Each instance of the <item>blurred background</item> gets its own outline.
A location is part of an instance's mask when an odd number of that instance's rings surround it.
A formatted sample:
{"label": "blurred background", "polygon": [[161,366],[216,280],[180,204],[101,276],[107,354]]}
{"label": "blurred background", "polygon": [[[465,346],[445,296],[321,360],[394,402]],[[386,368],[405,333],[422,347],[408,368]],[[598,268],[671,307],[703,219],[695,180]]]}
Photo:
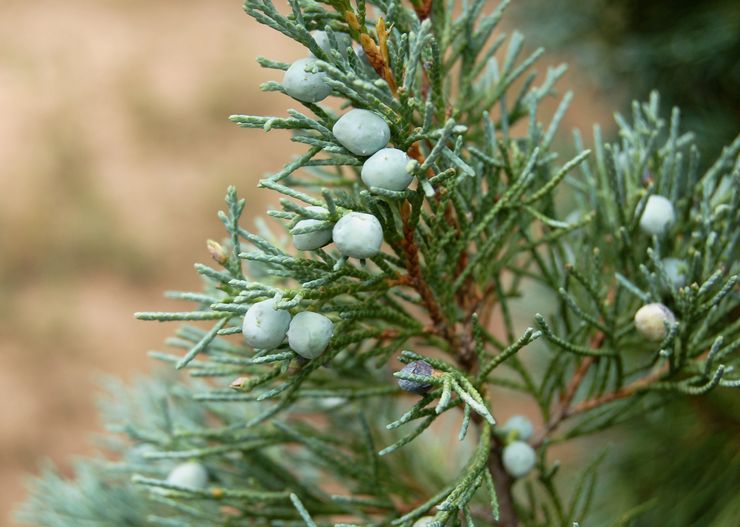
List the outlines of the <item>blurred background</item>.
{"label": "blurred background", "polygon": [[134,321],[133,311],[176,307],[161,297],[165,289],[199,289],[192,262],[209,260],[204,240],[221,237],[224,231],[217,217],[228,184],[235,184],[249,199],[249,219],[265,208],[253,191],[262,173],[277,168],[297,149],[284,137],[240,130],[226,119],[230,113],[284,113],[287,100],[279,95],[262,95],[257,85],[271,76],[253,61],[258,53],[285,60],[303,51],[290,48],[290,42],[248,20],[238,2],[123,0],[1,0],[0,5],[0,323],[0,419],[0,525],[5,525],[12,504],[23,497],[22,478],[48,456],[66,466],[71,456],[92,452],[90,434],[99,428],[93,400],[105,373],[129,378],[152,367],[145,352],[158,346],[175,327]]}
{"label": "blurred background", "polygon": [[[253,22],[240,10],[240,2],[140,0],[0,0],[0,389],[0,525],[13,525],[6,513],[24,496],[23,479],[46,456],[68,467],[69,458],[93,451],[90,434],[99,429],[93,401],[101,379],[110,374],[130,378],[151,368],[145,350],[157,348],[174,327],[134,321],[133,311],[176,308],[160,294],[166,289],[198,289],[199,283],[191,263],[209,259],[204,240],[223,236],[217,216],[227,185],[234,184],[248,200],[247,224],[263,212],[270,193],[254,191],[259,176],[278,168],[300,149],[283,134],[240,130],[227,120],[229,113],[284,114],[290,102],[282,95],[260,93],[257,85],[276,76],[255,63],[257,54],[286,62],[306,53],[280,35]],[[546,45],[552,50],[547,63],[571,62],[572,68],[560,89],[575,88],[576,98],[563,126],[587,129],[597,120],[609,130],[612,110],[624,107],[627,96],[644,96],[654,84],[692,115],[691,124],[714,132],[707,148],[716,151],[738,130],[740,58],[738,2],[699,2],[702,17],[693,16],[689,2],[650,2],[678,9],[635,16],[637,1],[594,1],[582,9],[576,1],[519,0],[504,25],[521,27],[531,47]]]}

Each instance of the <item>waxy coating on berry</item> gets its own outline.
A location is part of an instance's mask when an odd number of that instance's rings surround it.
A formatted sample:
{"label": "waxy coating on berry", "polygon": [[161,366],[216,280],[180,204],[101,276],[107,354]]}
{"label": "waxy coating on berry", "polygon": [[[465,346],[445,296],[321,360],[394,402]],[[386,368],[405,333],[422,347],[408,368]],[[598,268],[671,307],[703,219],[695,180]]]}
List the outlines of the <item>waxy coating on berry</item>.
{"label": "waxy coating on berry", "polygon": [[688,265],[686,261],[676,258],[666,258],[662,260],[662,264],[671,284],[677,288],[681,288],[686,284],[686,280],[688,273]]}
{"label": "waxy coating on berry", "polygon": [[321,72],[306,71],[307,68],[311,70],[317,61],[315,58],[304,58],[296,61],[291,65],[285,73],[282,84],[287,94],[294,98],[304,102],[318,102],[326,98],[332,92],[331,88],[325,81],[325,74]]}
{"label": "waxy coating on berry", "polygon": [[408,167],[411,160],[407,154],[401,150],[393,148],[383,148],[367,159],[363,165],[361,172],[361,176],[363,181],[367,186],[380,188],[395,191],[401,191],[407,188],[413,179],[413,176],[408,172]]}
{"label": "waxy coating on berry", "polygon": [[332,237],[334,242],[342,255],[360,259],[372,257],[379,252],[383,241],[383,231],[380,222],[371,214],[351,212],[342,217],[335,225],[332,232]]}
{"label": "waxy coating on berry", "polygon": [[533,468],[536,462],[536,454],[533,448],[527,443],[523,441],[513,441],[503,449],[502,460],[505,469],[512,477],[519,478],[526,476]]}
{"label": "waxy coating on berry", "polygon": [[[324,246],[331,242],[332,236],[332,227],[299,234],[293,234],[293,240],[294,246],[299,250],[306,251],[315,250]],[[294,229],[309,227],[323,223],[321,220],[307,218],[296,223]],[[329,213],[325,208],[317,206],[310,206],[305,208],[311,212],[323,213]]]}
{"label": "waxy coating on berry", "polygon": [[341,116],[333,127],[332,132],[339,143],[353,154],[361,156],[370,156],[387,145],[390,139],[390,128],[383,118],[371,111],[360,109],[354,109]]}
{"label": "waxy coating on berry", "polygon": [[321,355],[326,349],[333,334],[333,323],[328,317],[314,312],[299,312],[291,321],[287,335],[290,348],[296,353],[302,357],[308,359],[313,359]]}
{"label": "waxy coating on berry", "polygon": [[324,53],[331,57],[332,53],[331,54],[332,49],[337,49],[343,57],[347,58],[347,50],[352,44],[352,40],[350,36],[345,33],[338,32],[334,32],[334,36],[338,46],[338,48],[333,48],[327,32],[323,31],[315,31],[311,33],[314,40]]}
{"label": "waxy coating on berry", "polygon": [[424,516],[415,521],[412,527],[427,527],[431,525],[435,520],[436,519],[432,516]]}
{"label": "waxy coating on berry", "polygon": [[667,335],[666,322],[669,326],[675,324],[676,320],[674,315],[669,308],[660,303],[652,303],[642,306],[636,313],[634,319],[635,325],[638,331],[642,336],[651,341],[658,342],[664,339]]}
{"label": "waxy coating on berry", "polygon": [[290,325],[291,317],[289,311],[275,309],[275,299],[270,299],[251,305],[244,318],[242,331],[246,342],[254,348],[261,349],[272,349],[280,345],[284,339]]}
{"label": "waxy coating on berry", "polygon": [[674,209],[672,203],[665,197],[658,195],[651,195],[646,202],[645,208],[640,219],[640,225],[643,231],[651,235],[662,235],[675,219]]}
{"label": "waxy coating on berry", "polygon": [[374,78],[378,78],[378,75],[371,63],[367,54],[361,45],[354,46],[355,53],[361,64],[368,73]]}
{"label": "waxy coating on berry", "polygon": [[[430,364],[423,360],[419,360],[410,363],[403,367],[399,372],[406,374],[410,374],[424,376],[432,376],[434,369]],[[415,381],[399,378],[397,381],[400,388],[405,391],[420,394],[424,393],[432,387],[432,384]]]}
{"label": "waxy coating on berry", "polygon": [[207,471],[203,465],[197,462],[185,462],[174,467],[167,477],[166,482],[173,485],[198,489],[202,489],[206,487],[208,483],[208,475]]}
{"label": "waxy coating on berry", "polygon": [[516,439],[524,441],[528,440],[531,436],[533,432],[533,426],[530,420],[526,417],[522,415],[514,415],[506,422],[502,429],[507,434],[514,433]]}

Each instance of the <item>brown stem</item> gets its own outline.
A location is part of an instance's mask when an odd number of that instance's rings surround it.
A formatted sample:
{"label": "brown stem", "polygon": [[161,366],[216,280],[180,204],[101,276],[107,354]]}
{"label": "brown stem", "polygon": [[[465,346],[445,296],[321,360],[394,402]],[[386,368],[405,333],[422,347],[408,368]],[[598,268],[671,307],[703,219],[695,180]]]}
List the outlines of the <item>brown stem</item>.
{"label": "brown stem", "polygon": [[[567,418],[571,409],[571,405],[577,391],[591,366],[595,361],[594,357],[589,356],[584,359],[574,373],[566,389],[561,396],[557,409],[553,414],[541,433],[532,441],[535,448],[539,447],[548,436],[559,426],[561,422]],[[605,335],[599,331],[594,337],[591,344],[593,348],[599,348],[604,345]]]}
{"label": "brown stem", "polygon": [[[572,403],[572,395],[567,405],[561,406],[558,412],[550,421],[543,431],[532,443],[535,448],[541,445],[544,440],[563,422],[569,418],[615,401],[627,398],[645,389],[652,384],[661,380],[669,370],[667,365],[657,370],[652,373],[614,391],[589,399],[580,402],[574,405]],[[578,370],[573,378],[574,381]]]}
{"label": "brown stem", "polygon": [[402,211],[404,236],[403,247],[406,258],[406,267],[408,275],[408,279],[420,296],[429,315],[434,326],[450,345],[453,351],[459,348],[459,343],[457,337],[449,324],[431,289],[423,277],[419,260],[419,251],[414,239],[414,231],[409,224],[409,212],[405,209]]}
{"label": "brown stem", "polygon": [[498,524],[502,527],[515,527],[519,524],[514,502],[512,491],[514,480],[506,471],[503,465],[502,458],[502,454],[503,446],[498,438],[494,438],[494,444],[488,459],[487,467],[492,476],[497,496],[499,508],[499,519]]}
{"label": "brown stem", "polygon": [[[474,372],[478,367],[478,358],[474,351],[475,342],[472,336],[472,324],[468,333],[461,339],[450,325],[436,300],[429,286],[424,279],[420,268],[418,250],[413,238],[413,232],[408,223],[408,213],[402,214],[404,226],[404,251],[409,282],[420,295],[435,328],[450,345],[453,352],[457,350],[457,360],[463,370],[467,372]],[[498,526],[503,527],[517,527],[519,524],[515,509],[512,488],[514,481],[504,468],[501,457],[503,446],[498,438],[494,437],[492,447],[488,459],[487,466],[491,473],[499,504],[499,519]],[[473,421],[480,427],[482,419],[478,414],[473,414]],[[485,397],[485,386],[481,388],[481,396]]]}
{"label": "brown stem", "polygon": [[[516,511],[512,489],[515,480],[508,473],[503,466],[502,457],[504,445],[499,437],[493,435],[492,443],[487,462],[487,468],[490,472],[493,480],[499,506],[499,519],[496,525],[500,527],[517,527],[519,523]],[[475,342],[472,336],[472,320],[466,338],[462,339],[464,345],[459,349],[458,362],[463,370],[469,373],[478,370],[478,356],[474,353]],[[483,420],[479,414],[475,413],[472,417],[474,423],[480,428]],[[486,386],[482,385],[479,390],[481,395],[485,400],[486,394]]]}
{"label": "brown stem", "polygon": [[665,375],[668,370],[667,365],[651,374],[617,390],[605,394],[601,396],[583,401],[570,408],[565,417],[570,417],[582,413],[611,402],[629,397],[658,381]]}
{"label": "brown stem", "polygon": [[[472,330],[472,312],[462,324],[470,329],[459,336],[454,325],[449,322],[422,274],[419,259],[419,251],[414,239],[414,230],[409,226],[410,206],[407,201],[401,208],[404,238],[402,244],[406,262],[407,276],[399,278],[399,283],[412,286],[420,296],[435,329],[450,345],[450,351],[457,354],[457,360],[461,368],[468,373],[476,372],[478,365],[478,358],[475,352],[475,343]],[[486,467],[491,473],[499,505],[499,520],[497,525],[501,527],[517,527],[519,523],[515,509],[512,488],[514,480],[505,470],[502,460],[503,445],[498,437],[494,436]],[[481,322],[486,323],[493,310],[495,299],[487,301],[485,293],[478,290],[472,277],[468,278],[456,295],[456,299],[462,308],[475,310],[477,304],[485,303],[485,312]],[[423,0],[413,4],[421,21],[428,17],[431,11],[433,0]],[[418,142],[408,148],[408,155],[422,165],[425,159]],[[459,225],[452,206],[448,204],[445,213],[445,220],[459,231]],[[456,267],[456,273],[461,273],[467,265],[468,252],[463,250]],[[472,418],[479,430],[483,420],[476,412]],[[485,398],[485,385],[480,390],[481,396]],[[428,177],[435,175],[430,167]],[[424,92],[428,80],[425,75]],[[441,194],[437,192],[436,199],[440,200]]]}

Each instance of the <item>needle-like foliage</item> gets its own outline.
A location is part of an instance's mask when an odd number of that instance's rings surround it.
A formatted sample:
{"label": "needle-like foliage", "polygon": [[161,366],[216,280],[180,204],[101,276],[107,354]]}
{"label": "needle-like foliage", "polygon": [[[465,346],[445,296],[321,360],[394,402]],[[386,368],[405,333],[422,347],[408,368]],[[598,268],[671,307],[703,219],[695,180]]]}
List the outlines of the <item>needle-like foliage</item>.
{"label": "needle-like foliage", "polygon": [[[283,10],[266,0],[247,0],[245,10],[257,21],[304,45],[315,59],[306,71],[327,84],[344,109],[369,109],[389,125],[391,145],[407,153],[413,182],[405,191],[364,186],[360,175],[365,159],[344,146],[332,132],[341,113],[318,103],[293,100],[287,116],[232,115],[232,122],[305,145],[305,152],[259,183],[262,188],[282,194],[281,209],[267,211],[274,220],[252,232],[239,220],[246,204],[231,187],[220,216],[228,235],[208,246],[216,264],[195,264],[204,282],[203,291],[168,293],[195,306],[180,312],[138,312],[141,320],[184,322],[164,350],[151,356],[196,378],[182,382],[159,377],[116,392],[103,413],[112,432],[127,440],[109,445],[121,453],[115,462],[87,462],[74,483],[49,473],[39,480],[21,516],[43,526],[115,525],[212,526],[433,525],[569,526],[589,519],[602,458],[585,451],[586,469],[563,484],[553,445],[599,432],[658,409],[669,400],[738,386],[738,254],[740,187],[739,138],[703,173],[691,133],[682,132],[678,109],[664,117],[657,94],[633,106],[631,115],[617,115],[618,140],[605,143],[597,126],[587,141],[576,131],[572,148],[554,150],[559,125],[573,96],[554,91],[564,67],[551,68],[540,78],[532,69],[542,50],[527,54],[519,32],[507,37],[496,30],[507,1],[489,11],[485,2],[400,1],[294,0]],[[251,349],[240,334],[249,307],[266,299],[293,315],[310,310],[334,322],[330,344],[317,358],[305,359],[287,341],[272,349]],[[363,260],[345,257],[332,244],[312,251],[295,251],[289,236],[327,231],[351,211],[372,215],[381,225],[385,242],[378,253]],[[633,322],[636,310],[647,303],[663,303],[673,314],[659,343],[646,339]],[[673,219],[659,235],[646,233],[641,221],[652,195],[669,200]],[[534,434],[513,430],[501,422],[511,399],[531,404]],[[175,466],[194,460],[208,471],[207,485],[185,485],[168,475]],[[537,455],[533,466],[519,473],[506,451],[517,440]],[[279,80],[290,65],[258,58]],[[552,114],[540,110],[540,102],[555,95],[560,101]],[[399,367],[422,360],[432,373]],[[261,86],[266,91],[287,92],[276,80]],[[420,395],[403,391],[398,384],[419,388]],[[430,436],[447,444],[441,453]]]}

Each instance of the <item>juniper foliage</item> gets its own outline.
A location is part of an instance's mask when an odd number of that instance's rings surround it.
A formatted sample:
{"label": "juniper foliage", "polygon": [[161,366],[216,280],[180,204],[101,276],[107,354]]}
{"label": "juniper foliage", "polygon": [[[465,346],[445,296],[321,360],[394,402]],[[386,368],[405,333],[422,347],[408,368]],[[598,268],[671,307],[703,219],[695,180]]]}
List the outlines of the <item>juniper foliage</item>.
{"label": "juniper foliage", "polygon": [[[330,131],[340,114],[324,105],[294,101],[288,117],[235,115],[230,120],[244,128],[293,131],[290,140],[306,145],[306,152],[260,182],[260,187],[282,194],[281,209],[267,212],[275,220],[251,232],[239,222],[246,203],[230,188],[220,218],[228,232],[225,241],[207,244],[216,265],[195,264],[205,286],[201,292],[171,292],[167,295],[195,305],[190,311],[137,313],[141,320],[185,322],[154,358],[190,374],[186,380],[160,373],[129,388],[117,386],[102,412],[111,433],[105,444],[118,459],[83,462],[77,479],[65,482],[52,469],[38,479],[20,517],[32,524],[57,527],[86,525],[445,526],[586,525],[595,500],[601,455],[581,454],[589,461],[580,475],[561,475],[555,445],[600,432],[660,408],[670,400],[738,386],[738,255],[740,184],[740,137],[704,172],[691,133],[682,132],[679,110],[663,117],[657,94],[633,105],[631,115],[616,115],[619,138],[605,143],[597,125],[588,141],[575,131],[570,155],[554,149],[558,127],[573,96],[566,92],[551,116],[540,110],[540,102],[556,95],[555,86],[566,67],[549,68],[540,80],[532,69],[543,50],[525,54],[522,35],[505,36],[496,29],[507,1],[488,12],[485,0],[469,2],[414,0],[409,7],[398,1],[292,0],[283,12],[267,0],[247,0],[245,10],[257,21],[304,45],[317,59],[313,66],[344,106],[372,110],[390,125],[392,146],[408,152],[415,182],[403,192],[363,187],[359,171],[365,159],[346,150]],[[316,359],[304,360],[284,344],[273,350],[254,350],[242,343],[242,320],[250,304],[269,299],[292,314],[308,310],[331,317],[335,328],[328,349]],[[287,235],[327,229],[350,211],[371,214],[381,222],[385,243],[381,252],[365,261],[345,258],[331,247],[296,253]],[[518,434],[503,427],[500,408],[513,399],[531,403],[535,432],[528,442],[538,453],[533,475],[515,480],[504,467],[501,452]],[[660,301],[677,315],[661,342],[649,342],[634,329],[633,317],[639,306]],[[649,196],[662,195],[672,202],[676,220],[662,236],[649,236],[640,229],[640,220]],[[174,465],[194,459],[206,466],[210,482],[203,488],[180,485],[166,479]],[[433,367],[431,376],[398,372],[401,364],[421,360]],[[402,391],[390,371],[398,378],[430,386],[421,396]],[[664,261],[670,256],[685,262],[681,285]],[[635,503],[614,525],[625,525],[651,503]],[[260,57],[258,63],[280,76],[290,65]],[[328,53],[311,35],[314,30],[327,31]],[[339,35],[348,35],[362,51],[341,48]],[[262,90],[285,92],[278,81],[263,84]],[[429,438],[445,440],[444,454]],[[519,328],[522,314],[533,327]],[[319,221],[296,229],[305,218]]]}

